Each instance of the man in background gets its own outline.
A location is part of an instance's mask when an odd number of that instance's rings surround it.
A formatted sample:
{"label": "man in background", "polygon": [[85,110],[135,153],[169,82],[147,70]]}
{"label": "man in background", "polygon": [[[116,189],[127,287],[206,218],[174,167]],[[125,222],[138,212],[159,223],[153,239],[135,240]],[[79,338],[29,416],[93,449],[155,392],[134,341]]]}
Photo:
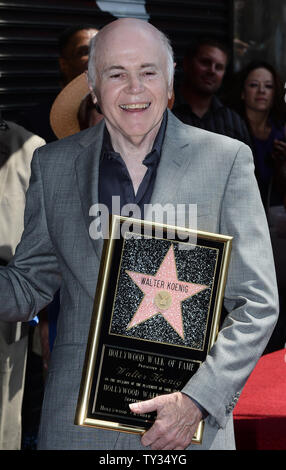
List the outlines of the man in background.
{"label": "man in background", "polygon": [[92,25],[77,25],[68,28],[59,36],[59,65],[61,76],[61,82],[62,88],[72,81],[72,80],[83,72],[87,70],[88,61],[89,45],[92,38],[97,34],[98,30]]}
{"label": "man in background", "polygon": [[215,39],[206,38],[202,38],[190,44],[185,53],[183,61],[183,77],[182,82],[175,91],[175,103],[173,109],[173,113],[184,123],[210,131],[228,136],[239,140],[250,146],[250,140],[246,126],[244,122],[237,113],[225,106],[216,95],[221,88],[229,59],[229,52],[225,45]]}
{"label": "man in background", "polygon": [[[68,83],[87,69],[89,44],[91,39],[97,34],[98,30],[93,25],[80,24],[69,27],[63,31],[58,40],[59,54],[58,60],[60,75],[60,85],[63,89]],[[57,139],[50,125],[50,110],[56,96],[53,96],[47,100],[42,102],[27,113],[23,113],[17,122],[30,131],[44,138],[47,143],[57,140]]]}

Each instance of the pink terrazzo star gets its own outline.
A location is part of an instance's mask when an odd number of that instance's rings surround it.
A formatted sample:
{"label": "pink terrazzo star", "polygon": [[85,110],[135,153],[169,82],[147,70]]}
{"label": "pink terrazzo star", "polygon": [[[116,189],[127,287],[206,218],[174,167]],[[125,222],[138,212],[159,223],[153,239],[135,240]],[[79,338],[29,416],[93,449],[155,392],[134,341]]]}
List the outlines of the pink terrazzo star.
{"label": "pink terrazzo star", "polygon": [[[171,245],[160,267],[155,276],[131,271],[126,271],[128,274],[145,295],[138,309],[127,327],[129,329],[141,323],[160,313],[165,319],[184,341],[183,318],[182,320],[181,302],[207,288],[209,286],[179,281],[178,279],[173,245]],[[160,295],[162,298],[162,305],[160,302]]]}

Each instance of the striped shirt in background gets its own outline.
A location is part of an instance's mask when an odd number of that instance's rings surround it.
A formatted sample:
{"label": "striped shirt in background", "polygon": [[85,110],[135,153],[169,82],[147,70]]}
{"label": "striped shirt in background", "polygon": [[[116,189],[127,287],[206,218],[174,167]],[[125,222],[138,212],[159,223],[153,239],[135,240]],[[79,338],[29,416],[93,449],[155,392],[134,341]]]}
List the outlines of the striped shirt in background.
{"label": "striped shirt in background", "polygon": [[245,123],[237,113],[223,104],[216,96],[213,96],[210,108],[202,118],[198,117],[192,110],[189,104],[185,102],[179,93],[175,93],[175,103],[172,111],[178,119],[179,119],[184,123],[189,125],[234,138],[252,147],[251,141],[247,127]]}

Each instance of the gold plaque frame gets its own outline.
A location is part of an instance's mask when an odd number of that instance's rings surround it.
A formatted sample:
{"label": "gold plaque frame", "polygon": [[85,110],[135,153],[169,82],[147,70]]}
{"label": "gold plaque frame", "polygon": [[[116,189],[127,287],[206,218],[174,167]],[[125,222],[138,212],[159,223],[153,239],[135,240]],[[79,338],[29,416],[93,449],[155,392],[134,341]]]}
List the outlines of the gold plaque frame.
{"label": "gold plaque frame", "polygon": [[[182,389],[204,360],[215,341],[218,333],[232,242],[233,237],[112,215],[110,226],[109,238],[105,240],[101,262],[83,371],[74,424],[131,433],[142,434],[151,426],[155,418],[154,414],[136,416],[127,404]],[[146,313],[144,285],[140,286],[130,277],[130,272],[140,276],[142,284],[154,282],[150,292],[163,292],[169,304],[176,295],[174,291],[186,291],[189,287],[201,285],[202,290],[185,298],[180,303],[182,331],[176,330],[178,322],[172,324],[162,310],[130,327],[140,308]],[[174,253],[173,262],[178,283],[171,283],[166,278],[159,281],[155,276],[163,266],[170,251]],[[193,438],[193,443],[202,443],[203,422],[201,422]],[[160,291],[153,286],[160,287]]]}

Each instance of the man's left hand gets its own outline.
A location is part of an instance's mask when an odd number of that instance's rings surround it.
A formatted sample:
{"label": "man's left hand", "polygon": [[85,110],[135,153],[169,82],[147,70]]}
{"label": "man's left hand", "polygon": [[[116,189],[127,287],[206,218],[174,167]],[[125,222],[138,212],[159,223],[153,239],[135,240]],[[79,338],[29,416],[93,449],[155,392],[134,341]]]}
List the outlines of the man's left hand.
{"label": "man's left hand", "polygon": [[176,392],[171,394],[158,396],[152,399],[137,403],[130,404],[131,411],[135,413],[142,414],[157,411],[157,417],[153,425],[143,436],[141,441],[144,446],[150,446],[152,450],[182,450],[189,446],[200,421],[202,418],[202,414],[200,410],[188,396],[180,392]]}

